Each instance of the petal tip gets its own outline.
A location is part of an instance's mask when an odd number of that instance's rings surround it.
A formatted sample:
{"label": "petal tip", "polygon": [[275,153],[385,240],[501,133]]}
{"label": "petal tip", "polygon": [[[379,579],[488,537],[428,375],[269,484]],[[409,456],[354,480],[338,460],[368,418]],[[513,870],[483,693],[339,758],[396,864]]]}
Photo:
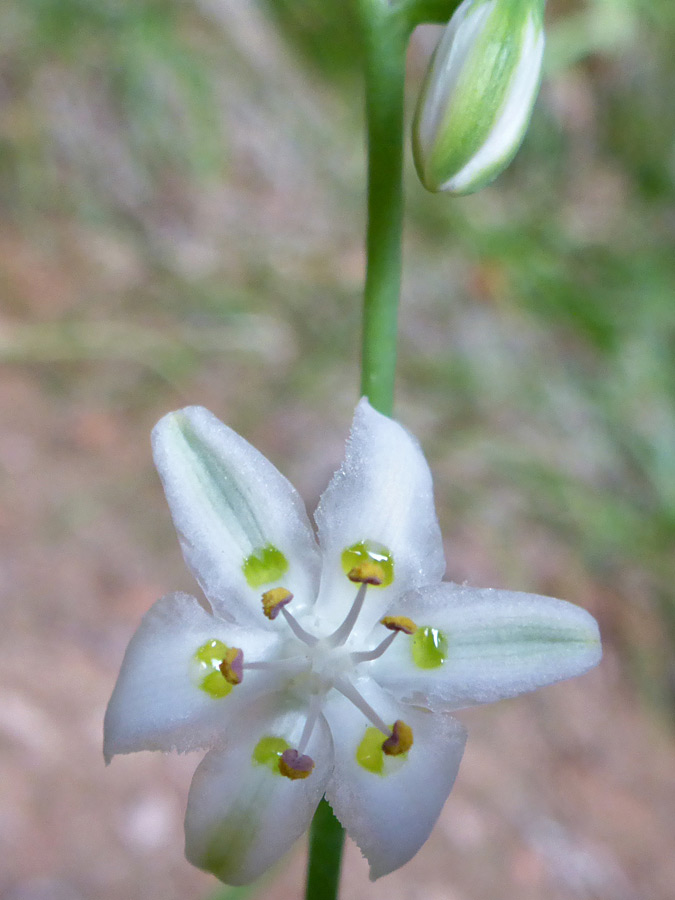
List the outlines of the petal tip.
{"label": "petal tip", "polygon": [[171,429],[176,428],[180,429],[185,422],[190,422],[194,423],[197,419],[215,418],[209,410],[202,406],[195,405],[191,405],[170,412],[161,417],[152,429],[151,436],[151,441],[154,448],[160,445],[167,434]]}
{"label": "petal tip", "polygon": [[367,396],[363,396],[356,405],[354,416],[354,426],[358,421],[367,422],[369,418],[371,421],[382,420],[391,422],[394,421],[391,417],[384,414],[377,410],[371,403]]}

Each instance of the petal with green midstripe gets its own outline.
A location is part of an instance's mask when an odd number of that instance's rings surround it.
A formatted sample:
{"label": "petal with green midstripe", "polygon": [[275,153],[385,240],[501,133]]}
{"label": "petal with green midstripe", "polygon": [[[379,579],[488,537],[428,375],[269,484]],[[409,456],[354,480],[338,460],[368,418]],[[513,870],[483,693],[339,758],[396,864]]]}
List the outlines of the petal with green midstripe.
{"label": "petal with green midstripe", "polygon": [[[419,628],[415,635],[398,637],[386,654],[372,663],[371,674],[383,686],[405,701],[440,709],[451,710],[515,696],[561,680],[582,674],[599,662],[602,654],[599,631],[595,619],[584,610],[568,602],[532,594],[492,589],[479,589],[448,583],[409,593],[392,607],[391,614],[405,615],[413,619]],[[376,628],[371,636],[374,643],[381,635]]]}
{"label": "petal with green midstripe", "polygon": [[262,614],[260,599],[262,591],[282,585],[295,594],[295,610],[311,605],[316,595],[319,564],[318,549],[302,501],[293,487],[263,455],[204,408],[189,407],[163,417],[153,430],[153,452],[187,564],[199,582],[215,611],[243,624],[255,623],[262,627],[272,627]]}

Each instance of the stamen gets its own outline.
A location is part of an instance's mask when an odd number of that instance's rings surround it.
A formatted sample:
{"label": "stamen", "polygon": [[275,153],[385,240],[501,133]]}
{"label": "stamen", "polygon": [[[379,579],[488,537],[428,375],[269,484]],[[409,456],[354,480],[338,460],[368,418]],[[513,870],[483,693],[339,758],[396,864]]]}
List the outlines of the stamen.
{"label": "stamen", "polygon": [[297,749],[299,754],[303,754],[307,746],[312,734],[320,713],[322,702],[322,696],[318,694],[312,694],[310,701],[307,718]]}
{"label": "stamen", "polygon": [[299,672],[307,669],[309,665],[307,658],[294,657],[294,658],[270,661],[262,661],[246,662],[242,665],[245,670],[274,670],[280,672]]}
{"label": "stamen", "polygon": [[328,643],[334,647],[343,645],[351,633],[363,606],[366,593],[366,586],[371,585],[376,586],[382,584],[385,579],[385,574],[381,564],[374,562],[366,562],[352,568],[347,575],[352,582],[361,584],[352,606],[344,620],[334,633],[327,638]]}
{"label": "stamen", "polygon": [[219,669],[224,678],[229,684],[236,685],[240,684],[243,678],[243,661],[244,657],[241,649],[233,647],[227,649],[225,656],[220,664]]}
{"label": "stamen", "polygon": [[412,620],[407,617],[401,616],[387,616],[381,620],[381,624],[394,633],[388,635],[374,650],[355,652],[351,654],[351,658],[354,664],[373,660],[378,658],[383,655],[392,643],[398,633],[401,632],[410,635],[414,634],[417,630],[417,626]]}
{"label": "stamen", "polygon": [[380,623],[390,630],[396,632],[401,631],[409,635],[414,634],[417,630],[418,626],[409,618],[405,616],[385,616]]}
{"label": "stamen", "polygon": [[295,749],[287,749],[281,755],[278,765],[280,773],[291,780],[295,780],[307,778],[311,773],[315,766],[314,760],[310,757],[306,755],[302,755]]}
{"label": "stamen", "polygon": [[392,732],[389,738],[383,742],[382,749],[386,755],[393,756],[401,755],[407,752],[413,745],[413,733],[411,727],[401,720],[396,720],[393,726]]}
{"label": "stamen", "polygon": [[293,780],[309,777],[315,765],[313,759],[304,753],[312,734],[321,710],[322,696],[318,694],[312,694],[307,717],[297,749],[291,748],[284,751],[279,760],[279,771],[283,775]]}
{"label": "stamen", "polygon": [[275,619],[283,607],[289,603],[293,598],[293,594],[285,588],[281,587],[277,587],[262,594],[263,611],[265,616],[271,620]]}
{"label": "stamen", "polygon": [[310,634],[302,628],[302,627],[287,609],[282,608],[281,611],[295,635],[308,646],[313,646],[318,642],[318,638]]}
{"label": "stamen", "polygon": [[271,620],[274,620],[281,611],[296,636],[302,641],[309,646],[314,646],[318,639],[304,630],[286,608],[287,604],[293,599],[293,594],[285,588],[281,587],[276,587],[262,594],[263,613]]}
{"label": "stamen", "polygon": [[374,709],[365,700],[351,682],[343,678],[339,678],[334,681],[333,686],[337,690],[358,708],[371,723],[385,735],[391,735],[391,731]]}
{"label": "stamen", "polygon": [[368,651],[362,651],[354,652],[350,654],[351,659],[354,664],[358,664],[362,662],[370,661],[378,658],[383,655],[396,638],[398,632],[397,631],[392,634],[390,634],[376,647],[372,650]]}
{"label": "stamen", "polygon": [[334,647],[341,646],[346,642],[361,611],[366,594],[367,583],[362,583],[358,591],[356,597],[350,609],[342,623],[333,634],[327,638],[327,642]]}
{"label": "stamen", "polygon": [[364,562],[354,567],[349,571],[348,576],[349,580],[355,583],[362,583],[379,586],[385,581],[385,575],[383,567],[378,562]]}

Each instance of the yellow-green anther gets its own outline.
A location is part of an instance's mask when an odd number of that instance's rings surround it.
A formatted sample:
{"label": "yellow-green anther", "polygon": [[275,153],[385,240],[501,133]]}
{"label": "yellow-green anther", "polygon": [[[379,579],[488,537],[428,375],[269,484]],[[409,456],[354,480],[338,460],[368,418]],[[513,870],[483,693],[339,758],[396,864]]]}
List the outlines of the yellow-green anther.
{"label": "yellow-green anther", "polygon": [[413,129],[413,148],[416,167],[421,181],[428,190],[465,194],[472,193],[492,181],[512,160],[524,137],[538,91],[544,47],[543,20],[543,0],[465,0],[454,13],[434,54],[419,99]]}
{"label": "yellow-green anther", "polygon": [[219,671],[213,671],[204,676],[199,685],[202,690],[214,699],[220,699],[229,695],[233,689],[233,685],[227,681]]}
{"label": "yellow-green anther", "polygon": [[374,563],[380,566],[382,571],[382,579],[381,586],[386,587],[394,581],[394,559],[388,548],[374,541],[361,541],[343,550],[341,561],[343,570],[348,577],[352,570],[366,563]]}
{"label": "yellow-green anther", "polygon": [[383,734],[379,729],[371,726],[367,728],[364,736],[357,748],[356,753],[356,760],[361,767],[374,774],[382,775],[384,772],[384,752],[382,748],[383,740]]}
{"label": "yellow-green anther", "polygon": [[411,652],[413,661],[419,668],[428,669],[437,668],[441,666],[447,657],[448,653],[448,643],[446,635],[441,631],[432,627],[427,626],[418,628],[411,641]]}
{"label": "yellow-green anther", "polygon": [[197,664],[200,675],[199,688],[213,698],[219,699],[227,696],[233,690],[233,684],[225,678],[220,668],[230,651],[227,645],[217,639],[211,639],[199,647],[194,655],[194,659]]}
{"label": "yellow-green anther", "polygon": [[201,645],[195,653],[195,660],[205,667],[214,668],[218,668],[227,651],[227,645],[217,639],[212,639]]}
{"label": "yellow-green anther", "polygon": [[276,774],[280,774],[279,769],[279,763],[283,753],[289,749],[289,744],[285,739],[275,736],[265,736],[258,741],[252,755],[252,761],[257,765],[265,766],[271,771]]}
{"label": "yellow-green anther", "polygon": [[258,588],[278,580],[287,572],[289,564],[282,551],[271,545],[258,549],[244,560],[242,569],[249,586],[253,588]]}

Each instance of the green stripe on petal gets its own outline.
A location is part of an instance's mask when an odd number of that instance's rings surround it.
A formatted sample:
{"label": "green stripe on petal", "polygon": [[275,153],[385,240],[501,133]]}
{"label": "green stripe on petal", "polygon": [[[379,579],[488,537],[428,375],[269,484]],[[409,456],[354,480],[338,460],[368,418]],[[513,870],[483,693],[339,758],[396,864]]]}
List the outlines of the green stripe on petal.
{"label": "green stripe on petal", "polygon": [[186,561],[215,610],[239,622],[265,627],[260,606],[260,587],[273,587],[280,579],[296,596],[296,607],[313,602],[317,590],[319,562],[316,542],[302,502],[294,488],[263,455],[209,412],[201,407],[189,407],[164,417],[153,430],[153,452]]}
{"label": "green stripe on petal", "polygon": [[[408,615],[441,633],[445,639],[442,665],[431,667],[420,664],[431,659],[416,652],[414,644],[398,639],[382,658],[373,661],[371,673],[380,684],[405,701],[437,709],[451,710],[510,697],[583,673],[598,663],[602,653],[597,623],[585,610],[564,601],[528,594],[497,590],[476,589],[452,584],[441,585],[408,594],[392,612]],[[421,627],[409,641],[413,642],[425,629]]]}
{"label": "green stripe on petal", "polygon": [[294,713],[270,718],[266,713],[269,704],[261,704],[240,720],[231,740],[222,748],[209,752],[196,771],[190,790],[185,822],[186,854],[190,862],[232,885],[246,884],[259,876],[277,861],[308,828],[313,814],[325,790],[332,765],[331,736],[325,721],[321,717],[306,749],[317,763],[309,778],[295,780],[282,777],[272,766],[283,741],[292,746],[299,739],[303,723],[302,717]]}
{"label": "green stripe on petal", "polygon": [[196,430],[199,420],[185,411],[178,411],[169,421],[174,433],[175,452],[183,455],[184,474],[190,477],[190,484],[185,486],[186,491],[198,492],[206,515],[206,509],[211,508],[213,516],[222,521],[239,545],[244,558],[253,549],[264,546],[265,540],[263,528],[258,516],[263,510],[256,509],[256,503],[241,476],[229,463],[225,456],[215,453],[213,445],[204,438],[204,429]]}

